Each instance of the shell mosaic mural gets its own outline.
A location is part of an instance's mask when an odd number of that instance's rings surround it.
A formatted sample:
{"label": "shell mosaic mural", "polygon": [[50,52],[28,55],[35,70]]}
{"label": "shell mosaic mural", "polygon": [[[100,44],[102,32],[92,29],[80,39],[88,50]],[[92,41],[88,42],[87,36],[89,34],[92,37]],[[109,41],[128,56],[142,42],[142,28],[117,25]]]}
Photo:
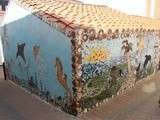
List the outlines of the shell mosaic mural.
{"label": "shell mosaic mural", "polygon": [[[8,78],[26,89],[39,96],[51,104],[59,107],[63,110],[74,115],[86,111],[115,96],[121,94],[129,88],[136,84],[137,81],[141,81],[148,77],[157,73],[160,69],[160,21],[158,20],[136,16],[130,16],[124,13],[118,12],[106,6],[88,5],[73,0],[69,2],[54,0],[55,1],[47,0],[15,0],[10,3],[6,17],[4,21],[2,36],[4,54],[6,65],[6,74]],[[8,21],[13,19],[13,21],[9,22]],[[14,8],[15,11],[11,10]],[[15,14],[16,12],[20,14]]]}

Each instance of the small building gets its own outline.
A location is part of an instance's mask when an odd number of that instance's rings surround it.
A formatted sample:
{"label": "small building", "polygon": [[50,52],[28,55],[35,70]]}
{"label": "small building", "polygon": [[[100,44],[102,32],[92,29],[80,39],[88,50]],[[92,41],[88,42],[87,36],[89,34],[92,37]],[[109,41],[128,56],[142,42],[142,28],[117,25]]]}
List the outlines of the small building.
{"label": "small building", "polygon": [[128,15],[112,9],[106,6],[92,5],[76,2],[56,0],[13,0],[10,3],[4,19],[2,38],[5,63],[6,63],[6,73],[9,79],[36,94],[50,103],[61,107],[65,111],[74,114],[84,111],[99,105],[102,102],[104,102],[113,97],[124,92],[128,88],[132,87],[136,82],[156,73],[160,68],[160,21],[156,19]]}

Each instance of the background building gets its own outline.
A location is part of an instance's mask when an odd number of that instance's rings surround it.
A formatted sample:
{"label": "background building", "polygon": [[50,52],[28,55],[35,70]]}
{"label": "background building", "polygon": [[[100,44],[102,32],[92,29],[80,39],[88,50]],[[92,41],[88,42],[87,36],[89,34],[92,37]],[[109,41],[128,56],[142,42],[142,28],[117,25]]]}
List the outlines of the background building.
{"label": "background building", "polygon": [[151,17],[158,18],[160,18],[160,0],[79,0],[81,1],[85,2],[83,3],[96,4],[107,5],[115,9],[121,10],[121,11],[131,15],[135,15]]}

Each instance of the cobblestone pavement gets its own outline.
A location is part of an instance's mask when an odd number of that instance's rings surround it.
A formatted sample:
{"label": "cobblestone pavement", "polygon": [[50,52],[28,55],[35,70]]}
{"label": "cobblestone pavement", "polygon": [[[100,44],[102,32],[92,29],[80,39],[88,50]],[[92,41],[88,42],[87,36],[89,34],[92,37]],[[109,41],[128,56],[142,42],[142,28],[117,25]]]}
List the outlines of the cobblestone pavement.
{"label": "cobblestone pavement", "polygon": [[124,94],[119,96],[99,107],[94,109],[83,115],[81,115],[81,118],[87,120],[160,120],[160,108],[158,104],[158,102],[160,94],[160,74],[158,74],[153,80],[149,79],[144,81],[140,81],[133,89],[131,89]]}

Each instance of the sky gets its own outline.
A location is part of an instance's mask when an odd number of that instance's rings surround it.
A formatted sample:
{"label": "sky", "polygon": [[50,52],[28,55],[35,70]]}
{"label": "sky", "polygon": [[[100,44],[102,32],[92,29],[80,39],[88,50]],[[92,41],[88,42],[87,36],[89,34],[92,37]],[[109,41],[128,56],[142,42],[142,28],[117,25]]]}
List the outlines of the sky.
{"label": "sky", "polygon": [[[115,9],[117,9],[128,14],[132,15],[136,15],[145,16],[146,14],[146,0],[79,0],[85,3],[94,4],[107,5]],[[153,0],[152,0],[151,5],[152,7],[154,3],[153,4]],[[151,15],[152,17],[152,14]]]}

